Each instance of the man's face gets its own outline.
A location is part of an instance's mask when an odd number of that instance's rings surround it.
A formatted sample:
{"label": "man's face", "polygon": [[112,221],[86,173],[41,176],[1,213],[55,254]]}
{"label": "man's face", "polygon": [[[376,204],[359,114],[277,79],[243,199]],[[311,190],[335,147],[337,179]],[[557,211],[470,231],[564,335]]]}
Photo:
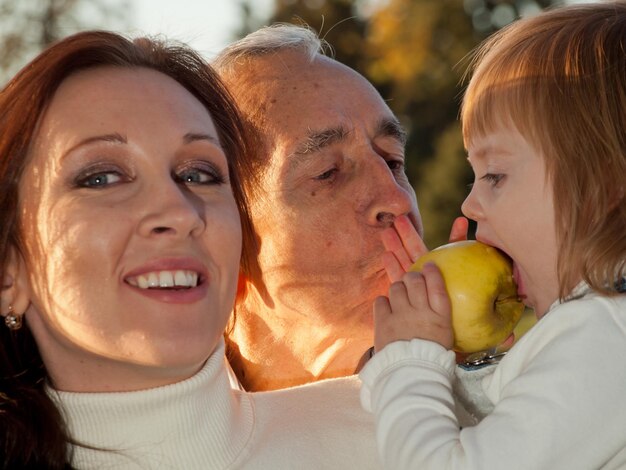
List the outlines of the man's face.
{"label": "man's face", "polygon": [[260,241],[259,263],[272,304],[279,303],[307,315],[324,316],[334,325],[343,323],[371,325],[372,299],[387,292],[388,282],[381,263],[382,244],[379,233],[399,215],[408,213],[421,234],[421,224],[415,196],[404,171],[404,133],[394,116],[375,89],[362,77],[350,69],[328,58],[318,57],[311,64],[297,53],[284,52],[274,56],[258,59],[254,67],[254,85],[249,92],[263,108],[254,112],[264,114],[263,136],[268,144],[269,159],[258,196],[252,203],[251,212]]}

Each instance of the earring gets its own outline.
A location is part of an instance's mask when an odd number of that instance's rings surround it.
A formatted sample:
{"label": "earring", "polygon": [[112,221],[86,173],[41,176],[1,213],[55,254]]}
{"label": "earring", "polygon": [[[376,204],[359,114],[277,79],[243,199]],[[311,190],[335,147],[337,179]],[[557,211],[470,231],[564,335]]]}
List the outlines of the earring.
{"label": "earring", "polygon": [[14,331],[19,330],[22,326],[22,315],[17,315],[13,313],[13,306],[9,304],[9,311],[5,318],[5,324],[10,330]]}

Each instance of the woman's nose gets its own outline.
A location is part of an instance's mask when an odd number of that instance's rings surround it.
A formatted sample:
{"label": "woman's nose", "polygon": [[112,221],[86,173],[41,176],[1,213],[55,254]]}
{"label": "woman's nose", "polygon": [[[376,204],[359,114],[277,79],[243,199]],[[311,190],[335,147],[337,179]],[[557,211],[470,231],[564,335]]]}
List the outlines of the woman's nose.
{"label": "woman's nose", "polygon": [[205,230],[204,209],[204,201],[183,185],[172,181],[164,187],[162,185],[154,190],[152,195],[145,195],[146,206],[145,213],[140,223],[139,232],[146,237],[168,235],[174,237],[184,238],[190,236],[197,236]]}

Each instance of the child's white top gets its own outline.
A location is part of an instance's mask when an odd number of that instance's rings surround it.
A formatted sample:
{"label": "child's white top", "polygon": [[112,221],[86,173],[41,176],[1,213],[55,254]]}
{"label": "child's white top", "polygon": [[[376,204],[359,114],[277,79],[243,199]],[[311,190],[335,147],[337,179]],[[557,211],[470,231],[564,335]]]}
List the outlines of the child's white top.
{"label": "child's white top", "polygon": [[419,340],[393,342],[375,355],[359,374],[362,381],[361,400],[364,407],[375,414],[379,452],[387,468],[398,470],[407,468],[430,469],[568,469],[626,469],[626,295],[610,298],[587,293],[584,297],[553,305],[549,312],[513,347],[491,374],[481,380],[486,397],[494,404],[494,410],[477,425],[460,429],[455,410],[452,387],[455,365],[455,355],[434,342]]}

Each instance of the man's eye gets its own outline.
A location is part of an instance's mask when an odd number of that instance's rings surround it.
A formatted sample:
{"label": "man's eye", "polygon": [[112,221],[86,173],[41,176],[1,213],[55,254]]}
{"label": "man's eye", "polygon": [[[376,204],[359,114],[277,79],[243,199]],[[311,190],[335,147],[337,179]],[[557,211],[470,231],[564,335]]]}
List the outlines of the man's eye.
{"label": "man's eye", "polygon": [[122,176],[119,172],[115,171],[99,171],[101,172],[94,173],[80,177],[76,180],[76,185],[80,187],[91,188],[101,188],[112,185],[118,183],[122,181]]}
{"label": "man's eye", "polygon": [[392,170],[392,172],[404,171],[405,169],[404,162],[400,160],[388,160],[387,163],[388,167]]}
{"label": "man's eye", "polygon": [[331,169],[326,171],[322,173],[314,178],[316,180],[322,181],[327,180],[331,178],[335,175],[338,170],[337,168],[333,168]]}

